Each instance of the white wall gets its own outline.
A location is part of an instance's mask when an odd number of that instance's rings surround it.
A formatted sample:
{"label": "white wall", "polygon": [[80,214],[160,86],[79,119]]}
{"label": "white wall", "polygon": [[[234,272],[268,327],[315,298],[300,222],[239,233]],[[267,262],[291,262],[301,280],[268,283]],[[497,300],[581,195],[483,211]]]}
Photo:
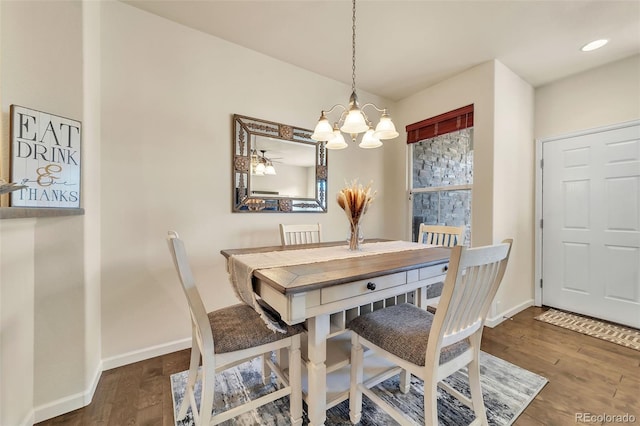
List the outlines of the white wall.
{"label": "white wall", "polygon": [[[635,55],[549,84],[536,89],[535,94],[535,137],[539,140],[640,119],[640,55]],[[541,304],[542,293],[540,287],[535,287],[536,301]],[[541,276],[541,258],[539,254],[535,271]],[[537,232],[538,244],[537,253],[540,254],[541,246],[541,233]],[[533,192],[540,196],[541,192],[540,187],[536,187]],[[538,214],[541,215],[541,204],[538,200]],[[538,185],[541,185],[541,175]]]}
{"label": "white wall", "polygon": [[506,238],[514,239],[508,267],[497,295],[490,317],[493,323],[500,321],[503,315],[511,315],[532,304],[534,293],[534,194],[532,190],[534,183],[535,146],[533,132],[534,88],[500,62],[496,62],[495,75],[494,146],[493,203],[493,234],[494,242],[498,242]]}
{"label": "white wall", "polygon": [[[383,200],[381,164],[384,153],[353,148],[329,155],[329,214],[231,214],[231,117],[234,112],[305,127],[313,127],[320,109],[348,99],[349,87],[167,21],[118,2],[5,2],[0,3],[2,20],[2,175],[8,175],[8,106],[13,103],[83,120],[83,216],[3,221],[0,225],[0,317],[2,333],[0,340],[0,423],[12,425],[42,420],[88,403],[102,366],[111,367],[184,346],[190,333],[185,305],[163,240],[168,229],[179,229],[188,242],[194,268],[210,308],[235,303],[219,251],[225,248],[279,243],[278,223],[322,222],[327,239],[345,238],[348,223],[333,198],[345,181],[358,177],[376,182]],[[372,208],[366,216],[370,236],[382,235],[382,210]],[[361,92],[360,99],[394,107],[386,101]]]}
{"label": "white wall", "polygon": [[[176,229],[185,240],[196,278],[208,308],[213,309],[237,302],[229,283],[220,249],[279,244],[278,223],[322,223],[326,240],[344,239],[348,229],[346,217],[335,201],[335,195],[346,181],[358,177],[365,183],[372,179],[380,197],[364,219],[365,236],[383,235],[384,188],[382,163],[385,150],[366,151],[353,146],[345,150],[329,153],[328,214],[251,214],[231,213],[231,167],[232,117],[235,113],[312,129],[321,109],[348,101],[349,87],[230,43],[157,17],[119,2],[104,2],[102,12],[102,257],[102,352],[107,367],[186,345],[190,334],[187,309],[164,240],[168,229]],[[386,101],[359,93],[362,102],[372,101],[380,105],[390,105]]]}
{"label": "white wall", "polygon": [[34,380],[34,277],[35,264],[33,256],[35,219],[17,219],[9,221],[0,221],[0,331],[0,425],[16,425],[31,424],[33,416]]}
{"label": "white wall", "polygon": [[[389,188],[387,192],[393,194],[393,200],[386,204],[385,214],[387,226],[394,235],[410,238],[409,218],[407,211],[411,212],[407,199],[407,192],[409,187],[406,136],[405,126],[469,104],[474,104],[474,185],[472,193],[472,244],[476,246],[493,243],[493,192],[494,84],[495,62],[491,61],[472,68],[449,79],[400,101],[393,116],[396,121],[397,128],[401,135],[398,142],[392,142],[393,151],[393,155],[387,158],[385,173],[385,183]],[[404,209],[400,209],[396,206],[408,206]]]}
{"label": "white wall", "polygon": [[100,93],[101,79],[100,2],[86,1],[83,4],[83,122],[83,174],[82,178],[84,215],[84,249],[85,313],[84,348],[85,356],[84,393],[83,397],[85,404],[89,402],[102,371],[101,352],[101,319],[100,298],[101,254],[100,250],[101,232],[101,166],[100,112],[101,104]]}
{"label": "white wall", "polygon": [[[474,104],[474,182],[472,192],[472,246],[478,246],[496,243],[506,238],[514,238],[514,246],[507,272],[492,309],[490,322],[493,326],[502,320],[503,315],[511,314],[533,302],[533,165],[534,151],[532,118],[533,114],[533,88],[498,61],[491,61],[472,68],[460,74],[398,102],[399,122],[402,129],[407,125],[470,104]],[[395,201],[387,206],[386,217],[397,217],[390,226],[397,232],[409,237],[409,216],[404,211],[400,211],[393,205],[407,205],[408,171],[407,148],[403,147],[405,153],[396,152],[389,167],[395,170],[385,174],[386,184],[394,186]],[[402,172],[398,166],[403,155],[405,167]]]}
{"label": "white wall", "polygon": [[[266,191],[277,192],[279,195],[299,198],[312,197],[315,192],[315,167],[303,167],[276,163],[274,167],[276,170],[276,175],[250,176],[251,181],[250,185],[251,191]],[[310,175],[309,169],[313,169],[313,175]],[[312,178],[312,182],[307,181]]]}
{"label": "white wall", "polygon": [[[3,340],[0,335],[0,421],[4,420],[4,412],[3,408],[5,403],[3,396],[8,390],[4,388],[3,373],[4,368],[3,359]],[[4,324],[3,317],[3,312],[2,308],[3,300],[2,294],[3,290],[3,281],[1,271],[0,274],[0,327]],[[0,6],[0,34],[2,34],[2,9]],[[0,259],[2,259],[2,234],[0,231]],[[0,119],[0,139],[2,134],[4,134],[3,129],[3,120]],[[4,153],[2,144],[0,142],[0,157],[4,159]],[[2,86],[0,83],[0,105],[1,105],[2,95]],[[2,81],[2,68],[0,65],[0,82]],[[0,171],[3,170],[2,160],[0,162]],[[0,173],[0,179],[5,177]],[[4,205],[0,200],[0,206]]]}
{"label": "white wall", "polygon": [[[85,391],[95,385],[100,368],[99,335],[95,322],[99,315],[99,301],[96,297],[96,269],[99,265],[95,254],[85,252],[85,237],[94,245],[95,231],[100,225],[96,218],[94,193],[81,201],[92,212],[88,215],[51,218],[3,220],[0,226],[2,251],[0,255],[1,286],[3,309],[0,317],[2,332],[1,358],[3,363],[2,387],[11,391],[3,394],[0,424],[9,425],[29,424],[85,405],[91,393]],[[9,105],[15,104],[83,121],[91,116],[84,109],[83,97],[92,95],[91,87],[100,83],[86,83],[83,78],[83,16],[83,2],[26,2],[4,1],[0,3],[2,13],[1,85],[2,89],[2,175],[7,176],[9,137]],[[95,142],[93,124],[84,129],[83,147],[90,147],[83,154],[83,196],[96,187],[87,176],[99,158],[92,149]],[[85,224],[93,231],[85,236]],[[84,286],[88,276],[93,285]]]}
{"label": "white wall", "polygon": [[[81,217],[2,220],[0,230],[0,424],[23,424],[87,400],[102,362],[108,368],[187,345],[190,332],[186,307],[164,241],[167,229],[177,229],[186,240],[195,274],[210,309],[236,302],[227,279],[220,249],[279,243],[278,223],[322,223],[326,240],[344,239],[348,222],[333,199],[345,182],[357,177],[365,184],[371,180],[379,195],[363,222],[364,235],[408,239],[407,154],[404,125],[474,102],[475,108],[476,172],[474,186],[474,245],[487,244],[512,235],[517,243],[497,313],[505,312],[531,294],[531,267],[526,242],[534,225],[527,207],[532,198],[531,167],[531,89],[499,62],[487,62],[395,104],[359,91],[360,98],[389,108],[401,135],[378,150],[349,149],[329,154],[329,214],[231,214],[231,116],[237,113],[312,129],[320,109],[348,101],[349,87],[116,2],[0,2],[0,6],[2,142],[2,174],[6,176],[9,105],[13,103],[83,120],[83,204],[87,213]],[[535,91],[535,136],[541,137],[639,118],[639,55],[541,88]],[[517,215],[501,216],[512,198],[518,200]],[[66,264],[66,275],[56,268]]]}
{"label": "white wall", "polygon": [[640,54],[539,87],[535,92],[535,138],[540,139],[633,120],[640,118]]}

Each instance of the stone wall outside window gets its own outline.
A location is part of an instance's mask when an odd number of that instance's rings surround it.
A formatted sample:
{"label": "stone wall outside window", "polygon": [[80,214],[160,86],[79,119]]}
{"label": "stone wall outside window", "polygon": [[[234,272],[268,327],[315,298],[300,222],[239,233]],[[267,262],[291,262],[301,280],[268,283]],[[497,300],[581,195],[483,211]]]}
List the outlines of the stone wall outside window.
{"label": "stone wall outside window", "polygon": [[[449,133],[413,144],[413,189],[473,184],[473,128],[456,132]],[[421,192],[413,194],[413,241],[417,240],[418,229],[420,224],[457,226],[466,225],[465,245],[470,243],[471,189],[445,190],[431,192]]]}

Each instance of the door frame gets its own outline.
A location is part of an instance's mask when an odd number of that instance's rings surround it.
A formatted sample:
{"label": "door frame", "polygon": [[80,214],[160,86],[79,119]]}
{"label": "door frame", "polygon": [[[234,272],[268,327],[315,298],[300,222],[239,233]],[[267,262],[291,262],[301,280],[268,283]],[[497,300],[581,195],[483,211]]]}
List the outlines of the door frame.
{"label": "door frame", "polygon": [[544,168],[542,163],[543,155],[543,144],[552,142],[569,138],[610,131],[613,130],[640,125],[640,119],[583,130],[540,139],[536,138],[535,157],[535,222],[535,246],[534,251],[535,255],[534,300],[534,306],[541,306],[543,289],[542,283],[543,271],[542,257],[543,253],[543,207],[542,202],[543,174]]}

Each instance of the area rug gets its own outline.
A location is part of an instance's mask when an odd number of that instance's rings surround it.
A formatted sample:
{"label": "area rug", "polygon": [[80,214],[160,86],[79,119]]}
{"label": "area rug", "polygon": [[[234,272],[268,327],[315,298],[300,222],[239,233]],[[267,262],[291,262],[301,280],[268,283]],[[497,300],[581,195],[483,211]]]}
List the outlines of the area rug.
{"label": "area rug", "polygon": [[614,343],[640,351],[640,331],[633,329],[587,317],[561,311],[553,309],[549,309],[534,319],[549,323],[564,328]]}
{"label": "area rug", "polygon": [[[481,381],[489,425],[511,425],[548,382],[545,378],[487,353],[481,352]],[[275,380],[272,375],[272,382],[265,385],[261,384],[260,360],[254,360],[216,375],[216,385],[220,390],[214,403],[214,412],[224,411],[249,399],[253,399],[275,389]],[[423,382],[412,376],[409,394],[403,394],[399,391],[397,375],[374,388],[380,396],[406,413],[419,424],[424,424]],[[284,398],[223,423],[224,425],[277,426],[289,424],[288,398]],[[438,388],[438,412],[440,425],[458,426],[462,424],[469,424],[474,418],[473,412],[444,391]],[[378,426],[395,424],[394,420],[363,396],[363,411],[360,425]],[[350,425],[348,400],[327,411],[326,426]],[[174,406],[174,419],[183,397],[187,376],[187,371],[171,375],[171,382]],[[470,397],[465,369],[444,380],[455,389]],[[185,419],[176,422],[176,426],[193,426],[193,421],[190,409]],[[305,405],[304,425],[308,424]]]}

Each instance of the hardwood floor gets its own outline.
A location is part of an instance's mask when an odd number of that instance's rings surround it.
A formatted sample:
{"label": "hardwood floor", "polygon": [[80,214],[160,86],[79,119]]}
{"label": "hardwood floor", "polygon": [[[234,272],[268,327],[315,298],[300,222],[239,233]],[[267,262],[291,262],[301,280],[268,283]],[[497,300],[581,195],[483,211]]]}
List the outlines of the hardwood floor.
{"label": "hardwood floor", "polygon": [[[482,350],[546,377],[550,381],[517,420],[514,425],[542,425],[603,424],[603,419],[582,417],[584,421],[577,421],[577,413],[589,413],[594,416],[633,415],[636,423],[640,423],[640,352],[534,320],[544,309],[531,307],[493,329],[486,328],[483,337]],[[169,379],[171,374],[188,369],[189,351],[185,350],[107,371],[103,373],[91,404],[83,408],[37,424],[42,426],[59,425],[161,425],[174,426]],[[616,423],[613,416],[606,424]]]}
{"label": "hardwood floor", "polygon": [[[640,423],[640,352],[533,319],[545,309],[531,307],[493,329],[486,328],[483,335],[482,350],[546,377],[550,381],[514,424],[521,425],[563,425],[589,422],[576,421],[579,413],[614,416],[627,414],[635,416],[635,422]],[[603,424],[602,420],[594,424]]]}

